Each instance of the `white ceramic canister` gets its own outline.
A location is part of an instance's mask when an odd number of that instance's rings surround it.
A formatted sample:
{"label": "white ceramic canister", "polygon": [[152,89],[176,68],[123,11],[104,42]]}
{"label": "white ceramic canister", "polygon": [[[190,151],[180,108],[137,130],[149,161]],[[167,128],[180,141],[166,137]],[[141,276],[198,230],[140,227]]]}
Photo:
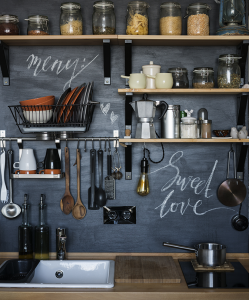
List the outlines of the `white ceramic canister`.
{"label": "white ceramic canister", "polygon": [[[152,60],[150,63],[151,64],[142,66],[143,72],[146,75],[151,75],[155,76],[158,73],[160,73],[161,66],[159,65],[154,65]],[[146,89],[156,89],[155,79],[153,78],[148,78],[147,76],[146,83]]]}

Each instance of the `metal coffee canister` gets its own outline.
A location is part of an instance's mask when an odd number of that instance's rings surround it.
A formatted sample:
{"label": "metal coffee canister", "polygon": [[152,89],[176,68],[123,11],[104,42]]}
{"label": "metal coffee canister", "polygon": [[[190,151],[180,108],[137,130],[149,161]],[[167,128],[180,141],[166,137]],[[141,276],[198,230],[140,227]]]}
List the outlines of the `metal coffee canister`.
{"label": "metal coffee canister", "polygon": [[180,138],[180,105],[168,105],[168,109],[161,121],[161,132],[162,138],[172,138],[172,139],[176,138]]}

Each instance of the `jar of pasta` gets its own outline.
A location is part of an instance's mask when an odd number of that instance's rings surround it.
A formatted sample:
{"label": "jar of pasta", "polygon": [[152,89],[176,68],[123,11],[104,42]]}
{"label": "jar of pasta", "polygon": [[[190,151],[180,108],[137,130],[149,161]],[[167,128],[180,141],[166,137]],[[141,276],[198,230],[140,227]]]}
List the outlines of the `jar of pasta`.
{"label": "jar of pasta", "polygon": [[160,5],[160,34],[163,35],[181,35],[182,31],[182,21],[181,10],[181,6],[179,3],[175,2],[166,2]]}
{"label": "jar of pasta", "polygon": [[61,4],[60,28],[61,35],[82,35],[83,33],[83,22],[81,12],[81,7],[79,3],[67,2]]}
{"label": "jar of pasta", "polygon": [[187,15],[184,17],[188,17],[187,26],[187,35],[194,35],[205,36],[209,35],[209,10],[211,10],[210,6],[204,3],[193,3],[195,4],[190,4],[187,9]]}
{"label": "jar of pasta", "polygon": [[127,25],[126,34],[129,35],[148,35],[148,10],[149,6],[146,2],[140,1],[133,1],[128,4],[127,13]]}

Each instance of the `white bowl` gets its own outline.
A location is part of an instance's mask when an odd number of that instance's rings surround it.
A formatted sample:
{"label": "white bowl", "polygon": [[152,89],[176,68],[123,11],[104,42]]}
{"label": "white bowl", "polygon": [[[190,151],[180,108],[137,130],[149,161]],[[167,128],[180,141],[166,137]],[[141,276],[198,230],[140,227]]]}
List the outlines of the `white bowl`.
{"label": "white bowl", "polygon": [[27,111],[23,110],[23,114],[26,120],[32,123],[46,123],[51,119],[53,114],[53,110],[51,108],[50,110],[34,111]]}

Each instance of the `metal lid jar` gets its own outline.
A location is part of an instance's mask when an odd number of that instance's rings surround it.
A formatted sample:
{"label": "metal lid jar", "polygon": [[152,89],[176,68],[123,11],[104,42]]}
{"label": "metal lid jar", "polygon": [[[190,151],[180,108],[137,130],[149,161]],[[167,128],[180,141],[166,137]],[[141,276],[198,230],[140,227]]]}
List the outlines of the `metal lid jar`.
{"label": "metal lid jar", "polygon": [[187,117],[185,117],[181,118],[181,122],[182,121],[180,126],[181,134],[181,138],[197,138],[197,129],[196,118],[192,117],[191,116],[192,112],[193,114],[193,110],[187,111],[189,110],[185,110],[186,114],[187,112]]}
{"label": "metal lid jar", "polygon": [[129,3],[128,2],[127,13],[127,25],[126,34],[129,35],[148,35],[149,29],[149,25],[148,10],[149,6],[146,2],[140,1],[133,1]]}
{"label": "metal lid jar", "polygon": [[113,2],[109,1],[96,1],[93,6],[94,10],[92,18],[92,24],[93,34],[96,35],[111,35],[116,33],[116,28],[115,17],[114,6]]}
{"label": "metal lid jar", "polygon": [[17,16],[13,15],[0,15],[0,35],[19,35],[19,24],[18,26],[19,21]]}
{"label": "metal lid jar", "polygon": [[189,88],[188,72],[186,68],[182,68],[176,67],[178,68],[169,68],[168,71],[170,73],[172,73],[173,79],[173,88],[178,88],[180,89]]}
{"label": "metal lid jar", "polygon": [[179,3],[175,2],[166,2],[161,4],[160,9],[160,34],[163,35],[181,35],[182,33],[182,23],[181,6]]}
{"label": "metal lid jar", "polygon": [[201,138],[207,139],[211,139],[212,137],[212,120],[203,120],[201,126]]}
{"label": "metal lid jar", "polygon": [[194,3],[189,5],[186,11],[187,15],[184,17],[188,17],[187,24],[187,35],[196,35],[205,36],[209,35],[209,10],[211,10],[211,7],[205,3]]}
{"label": "metal lid jar", "polygon": [[33,16],[29,16],[28,19],[24,19],[28,21],[28,25],[27,34],[30,35],[48,35],[49,33],[49,28],[48,24],[49,20],[48,17],[40,15],[31,15]]}
{"label": "metal lid jar", "polygon": [[205,68],[194,68],[193,73],[193,80],[192,82],[193,88],[200,89],[205,89],[214,88],[214,72],[213,68],[207,67],[203,67]]}
{"label": "metal lid jar", "polygon": [[78,3],[71,2],[61,3],[60,29],[61,35],[82,35],[83,33],[83,21],[81,13],[81,7],[79,3]]}
{"label": "metal lid jar", "polygon": [[239,64],[239,59],[241,59],[242,58],[235,54],[225,54],[219,56],[218,75],[218,87],[221,88],[238,88],[240,87],[241,79],[241,72]]}

